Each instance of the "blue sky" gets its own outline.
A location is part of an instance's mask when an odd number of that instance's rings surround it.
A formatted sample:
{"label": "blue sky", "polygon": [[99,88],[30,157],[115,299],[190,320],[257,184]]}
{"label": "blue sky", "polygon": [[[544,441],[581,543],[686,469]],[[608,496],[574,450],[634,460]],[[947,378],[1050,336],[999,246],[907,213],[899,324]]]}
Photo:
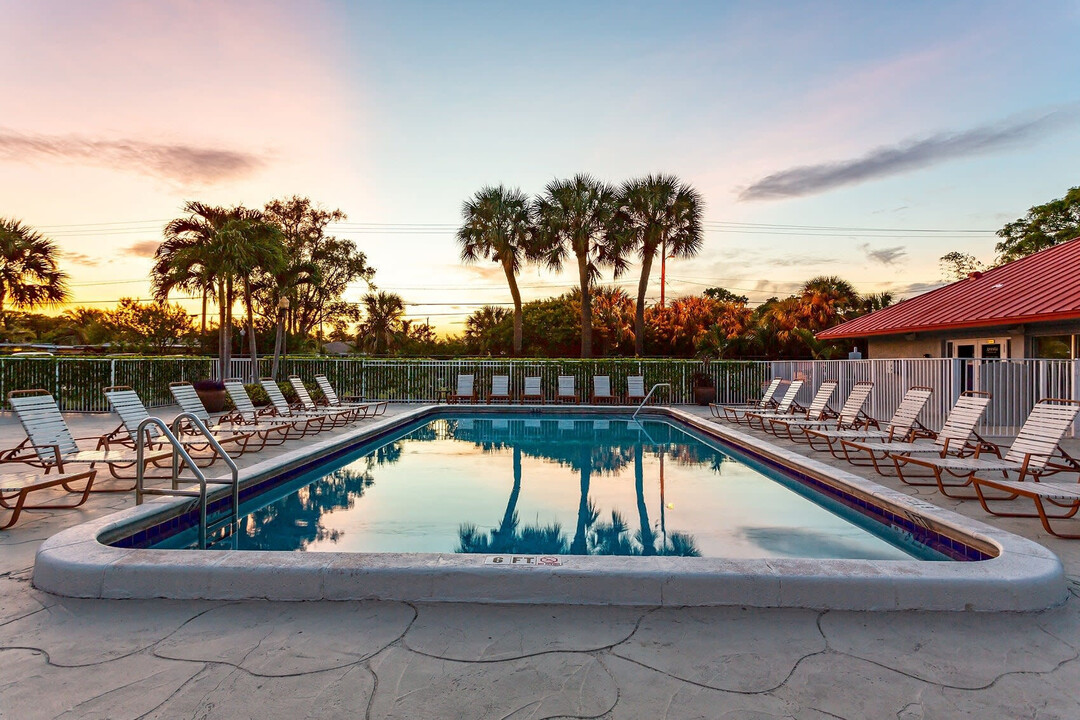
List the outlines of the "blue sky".
{"label": "blue sky", "polygon": [[[15,216],[54,235],[68,249],[77,299],[99,301],[147,293],[144,279],[160,222],[175,215],[184,199],[259,205],[270,198],[298,192],[348,212],[351,225],[338,229],[361,244],[377,269],[376,283],[415,302],[409,313],[453,332],[473,303],[509,301],[496,267],[461,268],[452,236],[463,199],[485,184],[504,183],[536,194],[552,179],[586,171],[612,182],[655,171],[673,172],[703,192],[711,225],[700,258],[672,262],[669,295],[697,292],[710,283],[749,289],[752,301],[787,292],[812,274],[840,274],[865,291],[913,292],[939,280],[937,257],[956,248],[991,260],[997,227],[1080,183],[1072,158],[1080,157],[1080,55],[1075,50],[1080,8],[1078,2],[730,3],[228,3],[25,3],[0,1],[0,72],[13,102],[0,123],[0,215]],[[560,292],[573,280],[526,269],[527,298]]]}

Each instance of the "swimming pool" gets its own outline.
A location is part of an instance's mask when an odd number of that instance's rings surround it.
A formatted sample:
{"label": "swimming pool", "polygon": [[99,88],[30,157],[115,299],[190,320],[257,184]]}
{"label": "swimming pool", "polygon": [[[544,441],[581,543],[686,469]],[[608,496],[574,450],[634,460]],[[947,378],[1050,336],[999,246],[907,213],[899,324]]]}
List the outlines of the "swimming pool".
{"label": "swimming pool", "polygon": [[[470,407],[466,417],[456,408],[429,405],[396,409],[384,417],[247,462],[240,471],[242,505],[253,513],[274,514],[273,504],[305,485],[323,494],[307,473],[346,472],[345,490],[329,503],[337,509],[288,523],[309,552],[219,547],[200,551],[164,547],[191,526],[198,513],[186,499],[162,498],[69,528],[41,543],[36,556],[32,583],[41,590],[67,596],[97,598],[243,599],[606,604],[649,606],[702,606],[731,605],[861,610],[1040,610],[1063,602],[1067,595],[1062,563],[1051,551],[1029,540],[890,489],[846,471],[675,407],[649,407],[642,412],[644,428],[667,424],[704,442],[705,446],[786,476],[772,490],[819,498],[805,509],[892,527],[899,535],[871,552],[909,551],[912,538],[953,561],[928,562],[921,551],[894,559],[874,557],[807,557],[802,533],[798,553],[778,545],[757,521],[742,524],[742,540],[754,548],[750,557],[710,556],[709,527],[687,522],[697,510],[711,520],[718,514],[696,507],[693,484],[730,484],[741,493],[762,481],[738,482],[738,465],[721,457],[717,473],[704,455],[690,457],[658,434],[642,444],[642,491],[638,493],[634,471],[620,481],[605,471],[588,473],[586,550],[607,541],[634,554],[569,554],[578,532],[581,470],[563,460],[526,455],[522,446],[521,485],[515,496],[513,441],[504,456],[506,440],[480,439],[491,434],[526,433],[535,438],[538,421],[554,421],[554,432],[591,443],[591,434],[626,423],[617,408],[593,410],[599,417],[581,418],[582,408]],[[391,480],[401,462],[390,462],[402,437],[435,421],[473,444],[462,463],[491,486],[467,516],[441,508],[442,537],[454,545],[445,552],[343,551],[344,543],[373,536],[355,522],[383,490],[407,487]],[[493,542],[511,536],[502,523],[511,502],[518,515],[514,533],[559,522],[559,546],[569,552],[553,555],[494,551]],[[557,491],[536,480],[538,466],[564,477],[572,489]],[[444,504],[420,485],[402,494],[419,506]],[[455,552],[470,522],[477,530],[465,534],[491,551]],[[627,532],[598,534],[594,527],[613,525],[611,511],[618,510]],[[652,528],[654,555],[645,555],[642,528]],[[671,540],[676,532],[691,535],[699,555],[688,554],[689,542]],[[662,449],[665,467],[664,499],[659,499],[659,463]],[[441,440],[402,444],[418,450],[436,448]],[[702,471],[709,465],[704,479],[688,480],[680,473]],[[311,490],[296,494],[291,502],[310,502]],[[639,515],[638,495],[645,497],[646,520]],[[226,490],[212,505],[227,506]],[[370,461],[372,476],[359,481]],[[636,440],[624,448],[632,458]],[[737,508],[737,494],[725,502]]]}
{"label": "swimming pool", "polygon": [[[211,547],[247,550],[330,552],[486,553],[763,558],[777,557],[947,560],[948,556],[916,541],[911,534],[853,511],[788,474],[766,466],[730,447],[666,420],[584,415],[542,419],[508,415],[481,417],[459,414],[414,423],[394,436],[318,466],[245,504],[239,527]],[[195,547],[195,530],[191,529],[152,544],[159,548]]]}

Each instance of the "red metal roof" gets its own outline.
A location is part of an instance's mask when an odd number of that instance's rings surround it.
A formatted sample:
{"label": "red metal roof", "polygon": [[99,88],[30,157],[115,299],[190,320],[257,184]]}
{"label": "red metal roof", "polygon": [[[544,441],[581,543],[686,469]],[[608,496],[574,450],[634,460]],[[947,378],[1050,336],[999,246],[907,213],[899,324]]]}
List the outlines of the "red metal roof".
{"label": "red metal roof", "polygon": [[936,330],[1062,320],[1080,318],[1080,237],[1021,259],[964,279],[818,333],[817,337],[828,340]]}

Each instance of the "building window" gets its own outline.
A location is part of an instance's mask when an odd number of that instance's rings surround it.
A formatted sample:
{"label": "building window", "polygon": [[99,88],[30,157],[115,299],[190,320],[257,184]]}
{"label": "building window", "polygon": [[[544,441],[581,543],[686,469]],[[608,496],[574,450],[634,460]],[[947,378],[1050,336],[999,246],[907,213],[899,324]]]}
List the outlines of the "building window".
{"label": "building window", "polygon": [[1053,336],[1038,336],[1032,337],[1032,357],[1044,359],[1072,359],[1072,335],[1055,335]]}

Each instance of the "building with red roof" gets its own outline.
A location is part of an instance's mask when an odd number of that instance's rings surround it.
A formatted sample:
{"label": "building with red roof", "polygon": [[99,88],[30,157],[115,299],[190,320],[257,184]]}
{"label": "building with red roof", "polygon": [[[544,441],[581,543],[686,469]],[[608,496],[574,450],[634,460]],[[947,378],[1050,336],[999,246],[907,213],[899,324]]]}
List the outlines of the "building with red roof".
{"label": "building with red roof", "polygon": [[984,272],[976,272],[961,280],[818,333],[818,339],[829,341],[866,339],[867,356],[873,358],[930,357],[1027,358],[1080,358],[1080,237],[1034,254]]}

